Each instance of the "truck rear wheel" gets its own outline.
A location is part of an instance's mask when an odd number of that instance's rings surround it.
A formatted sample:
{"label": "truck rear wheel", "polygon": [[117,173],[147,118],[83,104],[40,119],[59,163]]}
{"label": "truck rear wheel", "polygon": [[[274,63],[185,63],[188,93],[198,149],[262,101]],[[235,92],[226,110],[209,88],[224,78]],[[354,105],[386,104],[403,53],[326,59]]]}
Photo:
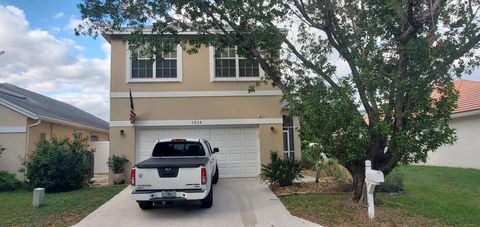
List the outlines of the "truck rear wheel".
{"label": "truck rear wheel", "polygon": [[201,200],[201,206],[204,208],[211,208],[213,204],[213,185],[212,185],[209,193],[206,198],[205,198]]}
{"label": "truck rear wheel", "polygon": [[153,208],[153,202],[143,201],[139,201],[138,203],[140,208],[143,210],[145,210]]}
{"label": "truck rear wheel", "polygon": [[219,178],[219,174],[218,165],[216,166],[216,170],[212,180],[212,183],[215,184],[217,183]]}

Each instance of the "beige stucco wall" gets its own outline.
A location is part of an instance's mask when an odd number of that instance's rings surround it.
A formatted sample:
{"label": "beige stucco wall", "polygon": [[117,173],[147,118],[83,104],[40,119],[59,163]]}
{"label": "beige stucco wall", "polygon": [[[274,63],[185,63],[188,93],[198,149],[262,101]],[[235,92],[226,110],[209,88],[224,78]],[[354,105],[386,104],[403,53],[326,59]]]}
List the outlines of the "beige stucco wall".
{"label": "beige stucco wall", "polygon": [[[23,180],[23,173],[19,173],[18,171],[21,166],[20,157],[24,157],[23,156],[25,152],[25,147],[26,133],[0,133],[0,145],[5,149],[0,156],[0,170],[7,171],[16,174],[18,179]],[[0,105],[0,127],[21,127],[26,128],[27,121],[26,117],[4,106]]]}
{"label": "beige stucco wall", "polygon": [[[270,158],[270,151],[276,151],[279,155],[279,157],[283,157],[283,137],[282,124],[260,124],[259,127],[260,152],[260,160],[261,164],[267,164],[271,161]],[[272,131],[271,127],[275,128]]]}
{"label": "beige stucco wall", "polygon": [[[135,162],[135,127],[110,127],[110,143],[109,147],[110,151],[110,156],[114,155],[125,155],[129,161],[125,175],[125,179],[129,182],[129,171]],[[109,180],[112,185],[113,182],[112,173],[110,170]],[[121,134],[121,130],[123,130],[123,135]]]}
{"label": "beige stucco wall", "polygon": [[[281,118],[280,96],[264,96],[260,97],[204,97],[182,98],[135,98],[135,111],[137,116],[137,120],[175,120],[198,119],[228,119],[251,118],[265,118]],[[128,98],[116,98],[111,100],[111,111],[110,119],[113,121],[128,120],[130,107]]]}
{"label": "beige stucco wall", "polygon": [[[99,141],[107,141],[109,136],[108,133],[98,131],[94,131],[87,129],[66,125],[58,124],[45,121],[41,121],[39,125],[34,126],[29,129],[29,136],[28,140],[29,140],[28,150],[32,153],[35,149],[36,144],[41,141],[41,134],[45,132],[47,140],[56,137],[61,139],[66,138],[72,138],[73,133],[76,131],[81,131],[83,135],[83,138],[87,137],[89,142],[91,134],[99,135]],[[29,124],[35,123],[35,120],[30,120]]]}
{"label": "beige stucco wall", "polygon": [[[126,83],[126,69],[127,55],[126,46],[122,40],[114,39],[111,42],[111,83],[110,92],[128,92],[129,88],[131,88],[132,92],[153,92],[176,91],[207,91],[230,90],[243,90],[247,91],[249,86],[253,84],[252,82],[210,82],[209,48],[204,46],[200,48],[196,54],[189,54],[183,50],[182,59],[183,82],[156,82]],[[260,90],[267,89],[269,90],[275,89],[270,85],[262,85],[256,89]]]}
{"label": "beige stucco wall", "polygon": [[3,151],[0,160],[0,170],[9,172],[15,174],[19,180],[24,180],[24,174],[17,171],[21,168],[21,160],[24,156],[25,151],[26,133],[0,133],[0,144],[7,150]]}
{"label": "beige stucco wall", "polygon": [[27,117],[16,112],[2,105],[0,105],[0,127],[25,127],[27,122]]}
{"label": "beige stucco wall", "polygon": [[480,115],[472,116],[451,119],[450,126],[456,129],[458,139],[454,145],[447,145],[442,147],[435,152],[430,153],[426,164],[429,165],[471,168],[480,169],[480,141],[479,137],[480,133]]}

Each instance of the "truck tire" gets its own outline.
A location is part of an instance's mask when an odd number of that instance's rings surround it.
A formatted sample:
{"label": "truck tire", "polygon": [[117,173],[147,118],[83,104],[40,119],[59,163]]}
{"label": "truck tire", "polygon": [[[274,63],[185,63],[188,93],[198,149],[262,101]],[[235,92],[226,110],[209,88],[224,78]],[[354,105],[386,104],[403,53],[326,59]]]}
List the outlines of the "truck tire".
{"label": "truck tire", "polygon": [[145,210],[153,208],[153,202],[143,201],[139,201],[138,203],[140,208],[143,210]]}
{"label": "truck tire", "polygon": [[206,198],[205,198],[201,200],[201,206],[204,208],[211,208],[213,204],[213,185],[212,185],[209,193]]}
{"label": "truck tire", "polygon": [[212,180],[212,183],[215,184],[217,183],[219,178],[219,174],[218,165],[216,166],[216,170]]}

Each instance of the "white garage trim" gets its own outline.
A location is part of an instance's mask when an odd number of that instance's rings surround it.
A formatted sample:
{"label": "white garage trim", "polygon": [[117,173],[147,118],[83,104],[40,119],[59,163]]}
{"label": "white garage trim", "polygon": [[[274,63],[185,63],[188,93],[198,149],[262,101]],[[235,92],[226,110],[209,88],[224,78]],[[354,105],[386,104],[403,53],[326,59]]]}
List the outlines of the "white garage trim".
{"label": "white garage trim", "polygon": [[25,133],[26,131],[26,127],[0,127],[0,133]]}
{"label": "white garage trim", "polygon": [[[284,94],[279,90],[257,90],[254,92],[249,93],[247,90],[240,90],[238,91],[178,91],[156,92],[132,92],[132,96],[135,98],[161,98],[184,97],[222,97],[243,96],[280,96]],[[111,92],[110,95],[111,98],[129,98],[129,92]]]}
{"label": "white garage trim", "polygon": [[[205,125],[209,126],[222,125],[244,125],[267,124],[279,124],[283,122],[283,118],[255,118],[251,119],[204,119],[198,120],[200,119],[188,120],[154,120],[136,121],[134,126],[141,126],[139,127],[146,126],[200,126]],[[129,121],[110,121],[110,127],[120,127],[133,126]]]}

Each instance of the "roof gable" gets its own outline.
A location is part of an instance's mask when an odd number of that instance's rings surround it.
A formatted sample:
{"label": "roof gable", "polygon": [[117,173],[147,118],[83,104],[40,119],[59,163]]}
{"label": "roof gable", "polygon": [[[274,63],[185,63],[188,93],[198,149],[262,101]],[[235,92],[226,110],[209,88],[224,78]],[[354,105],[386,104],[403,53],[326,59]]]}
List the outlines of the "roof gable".
{"label": "roof gable", "polygon": [[107,122],[91,114],[66,103],[42,95],[7,83],[0,83],[0,103],[25,115],[34,119],[43,118],[65,122],[69,122],[73,124],[82,125],[89,127],[96,128],[100,130],[108,130],[109,126]]}

